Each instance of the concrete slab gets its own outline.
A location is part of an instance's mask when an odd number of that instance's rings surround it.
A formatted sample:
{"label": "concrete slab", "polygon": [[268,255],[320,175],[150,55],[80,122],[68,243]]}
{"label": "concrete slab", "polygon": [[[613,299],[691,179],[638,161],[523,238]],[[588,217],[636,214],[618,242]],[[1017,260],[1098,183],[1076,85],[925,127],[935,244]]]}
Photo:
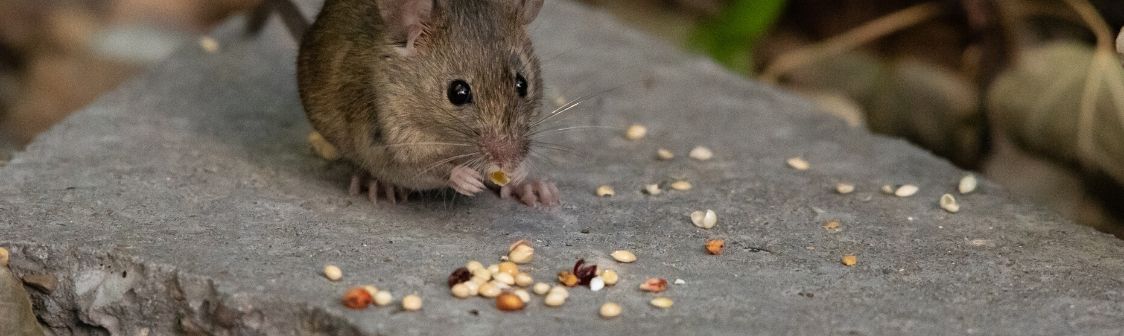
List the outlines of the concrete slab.
{"label": "concrete slab", "polygon": [[[558,126],[647,124],[651,131],[646,141],[626,141],[614,130],[564,133],[555,140],[575,149],[575,154],[552,153],[539,170],[556,178],[565,194],[565,206],[553,212],[529,209],[489,196],[468,200],[437,196],[395,207],[373,206],[346,195],[347,169],[314,158],[304,140],[309,128],[300,109],[293,78],[295,46],[274,23],[260,40],[241,39],[235,21],[217,33],[223,51],[210,55],[190,45],[159,66],[52,129],[0,171],[0,245],[11,248],[14,273],[52,286],[31,286],[37,315],[56,334],[224,334],[462,335],[598,334],[633,335],[856,334],[1120,334],[1124,328],[1124,243],[1012,197],[986,180],[977,193],[961,197],[962,212],[950,215],[936,207],[939,195],[953,191],[963,171],[902,141],[874,136],[815,113],[809,103],[725,72],[712,63],[625,28],[605,16],[569,2],[550,1],[533,29],[551,86],[568,98],[615,88],[592,99]],[[522,312],[500,313],[484,299],[456,300],[447,293],[445,277],[469,258],[492,263],[515,239],[531,239],[538,249],[531,273],[543,281],[582,257],[621,271],[622,284],[598,293],[576,288],[565,307],[547,309],[538,299]],[[417,292],[427,300],[422,312],[408,313],[393,307],[350,312],[338,299],[350,285],[373,283],[398,295]],[[651,308],[637,284],[651,275],[687,281],[665,292],[677,302],[668,311]],[[679,177],[693,181],[695,190],[650,196],[639,193],[643,185]],[[686,219],[691,210],[714,208],[721,219],[714,230],[698,230]],[[913,198],[880,195],[879,185],[913,182],[922,188]],[[624,306],[624,316],[608,322],[597,317],[597,306],[610,299]],[[684,153],[697,144],[712,147],[717,157],[707,162],[687,160]],[[617,265],[606,256],[614,249],[630,249],[640,257],[635,264]],[[727,239],[727,254],[708,257],[701,247],[707,238]],[[325,263],[339,264],[347,275],[337,284],[317,275]],[[787,168],[785,159],[800,155],[813,165],[803,173]],[[652,159],[658,146],[674,149],[681,157],[666,163]],[[830,190],[840,180],[858,184],[857,193],[839,196]],[[616,185],[617,197],[595,198],[593,188],[605,183]],[[820,225],[831,217],[843,220],[841,232],[829,233]],[[840,265],[840,256],[851,253],[859,257],[854,268]]]}

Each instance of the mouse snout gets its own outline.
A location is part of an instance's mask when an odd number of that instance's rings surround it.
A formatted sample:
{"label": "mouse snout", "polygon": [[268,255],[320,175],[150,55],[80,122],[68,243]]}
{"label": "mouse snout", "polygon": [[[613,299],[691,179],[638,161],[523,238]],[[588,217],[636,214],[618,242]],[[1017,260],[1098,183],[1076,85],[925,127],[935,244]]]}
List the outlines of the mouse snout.
{"label": "mouse snout", "polygon": [[513,137],[501,136],[487,136],[482,138],[481,144],[482,150],[490,164],[507,173],[513,173],[520,167],[526,155],[528,143],[526,140],[520,140]]}

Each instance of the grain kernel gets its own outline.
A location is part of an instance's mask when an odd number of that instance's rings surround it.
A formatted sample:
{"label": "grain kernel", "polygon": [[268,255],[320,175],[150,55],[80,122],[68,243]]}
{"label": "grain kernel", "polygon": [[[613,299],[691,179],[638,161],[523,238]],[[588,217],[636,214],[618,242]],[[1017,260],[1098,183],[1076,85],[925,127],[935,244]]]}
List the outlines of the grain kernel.
{"label": "grain kernel", "polygon": [[513,276],[519,272],[517,264],[510,261],[500,262],[498,269],[500,274],[507,274]]}
{"label": "grain kernel", "polygon": [[205,52],[213,54],[219,51],[220,45],[218,41],[212,37],[208,36],[203,36],[198,41],[199,45]]}
{"label": "grain kernel", "polygon": [[690,217],[694,225],[699,228],[708,229],[712,228],[716,225],[717,219],[716,213],[712,210],[707,209],[705,212],[701,211],[696,211],[691,213]]}
{"label": "grain kernel", "polygon": [[548,294],[544,299],[544,304],[551,307],[556,307],[560,306],[564,304],[566,300],[566,296],[559,294]]}
{"label": "grain kernel", "polygon": [[385,306],[390,304],[393,300],[393,295],[387,291],[383,290],[376,293],[374,297],[374,303],[379,306]]}
{"label": "grain kernel", "polygon": [[598,187],[597,186],[596,192],[595,192],[597,196],[602,197],[611,197],[615,195],[615,191],[613,187],[608,185],[602,185]]}
{"label": "grain kernel", "polygon": [[477,270],[481,270],[485,269],[483,265],[478,261],[473,260],[466,263],[465,268],[471,272],[475,273]]}
{"label": "grain kernel", "polygon": [[637,258],[632,252],[624,250],[617,250],[610,254],[613,259],[619,262],[624,263],[631,263],[637,260]]}
{"label": "grain kernel", "polygon": [[943,194],[939,201],[939,204],[941,208],[950,213],[956,213],[960,210],[960,206],[954,196],[950,194]]}
{"label": "grain kernel", "polygon": [[898,197],[909,197],[915,195],[920,189],[916,186],[911,184],[907,184],[899,187],[894,191],[894,195]]}
{"label": "grain kernel", "polygon": [[609,302],[604,304],[600,307],[599,314],[604,318],[608,319],[616,317],[620,315],[622,311],[621,306],[615,303]]}
{"label": "grain kernel", "polygon": [[610,269],[606,269],[601,273],[600,277],[602,278],[606,285],[612,286],[616,284],[619,280],[619,276],[616,271]]}
{"label": "grain kernel", "polygon": [[323,274],[328,280],[333,281],[339,281],[342,277],[342,270],[338,266],[332,265],[326,265],[323,270]]}
{"label": "grain kernel", "polygon": [[970,174],[961,178],[958,185],[958,191],[962,194],[968,194],[973,192],[977,189],[978,185],[977,179],[975,175]]}
{"label": "grain kernel", "polygon": [[665,161],[674,159],[675,156],[673,152],[667,149],[663,148],[659,148],[656,153],[657,158]]}
{"label": "grain kernel", "polygon": [[895,193],[895,189],[893,186],[889,185],[885,185],[881,186],[880,191],[885,194],[892,195]]}
{"label": "grain kernel", "polygon": [[842,257],[841,261],[843,265],[848,266],[852,266],[856,264],[857,264],[857,256],[853,255],[846,255]]}
{"label": "grain kernel", "polygon": [[690,190],[694,187],[693,186],[690,182],[684,181],[680,180],[682,181],[678,181],[671,183],[670,187],[675,190],[680,191],[685,191]]}
{"label": "grain kernel", "polygon": [[497,308],[502,311],[516,311],[521,310],[525,307],[525,302],[521,298],[515,294],[510,292],[506,292],[499,295],[495,298],[495,304]]}
{"label": "grain kernel", "polygon": [[347,291],[343,297],[342,304],[351,309],[364,309],[372,303],[373,299],[371,293],[362,287],[354,287]]}
{"label": "grain kernel", "polygon": [[528,291],[524,289],[518,289],[513,291],[512,292],[512,293],[519,297],[524,303],[526,303],[530,302],[531,298],[531,297]]}
{"label": "grain kernel", "polygon": [[649,303],[653,306],[659,308],[666,309],[671,307],[674,303],[672,299],[665,297],[658,297],[653,299]]}
{"label": "grain kernel", "polygon": [[849,194],[855,191],[855,186],[852,184],[848,183],[838,183],[835,189],[837,193],[842,194]]}
{"label": "grain kernel", "polygon": [[713,239],[707,241],[705,247],[707,252],[712,255],[721,255],[724,250],[724,240],[720,239]]}
{"label": "grain kernel", "polygon": [[515,285],[522,287],[527,287],[532,285],[534,281],[533,277],[527,273],[519,273],[514,277]]}
{"label": "grain kernel", "polygon": [[659,184],[647,184],[646,186],[645,184],[644,192],[649,195],[658,195],[662,193],[662,189],[660,188]]}
{"label": "grain kernel", "polygon": [[828,231],[833,232],[837,232],[841,230],[841,225],[842,227],[841,221],[838,219],[830,219],[822,225],[823,228]]}
{"label": "grain kernel", "polygon": [[558,279],[559,283],[568,287],[573,287],[577,285],[581,280],[574,274],[567,271],[558,273]]}
{"label": "grain kernel", "polygon": [[633,124],[626,130],[625,137],[630,140],[638,140],[643,139],[646,135],[648,131],[646,127],[642,125],[637,124]]}
{"label": "grain kernel", "polygon": [[503,290],[502,285],[496,282],[490,282],[480,285],[478,290],[478,294],[483,297],[489,298],[493,298],[501,294]]}
{"label": "grain kernel", "polygon": [[510,286],[515,284],[515,282],[514,278],[511,274],[505,273],[499,273],[493,276],[495,282],[497,282]]}
{"label": "grain kernel", "polygon": [[694,148],[689,152],[688,156],[693,159],[701,161],[706,161],[712,159],[714,155],[713,151],[706,147],[700,146]]}
{"label": "grain kernel", "polygon": [[661,292],[667,289],[668,283],[666,279],[662,278],[650,278],[640,285],[639,288],[644,291],[655,293]]}
{"label": "grain kernel", "polygon": [[787,164],[792,168],[799,171],[805,171],[810,168],[810,164],[804,159],[800,157],[795,157],[787,160]]}
{"label": "grain kernel", "polygon": [[605,283],[602,277],[595,277],[590,280],[589,285],[590,290],[595,292],[599,291],[605,287]]}
{"label": "grain kernel", "polygon": [[463,283],[461,283],[453,286],[450,290],[452,295],[457,298],[466,298],[471,296],[471,292],[468,286]]}
{"label": "grain kernel", "polygon": [[534,284],[533,288],[532,289],[535,294],[540,295],[545,295],[549,292],[551,288],[549,284],[541,282]]}
{"label": "grain kernel", "polygon": [[10,259],[10,252],[6,248],[0,247],[0,267],[6,267],[9,265]]}
{"label": "grain kernel", "polygon": [[421,297],[415,294],[412,294],[407,296],[402,299],[402,308],[407,311],[416,311],[421,309],[423,301]]}

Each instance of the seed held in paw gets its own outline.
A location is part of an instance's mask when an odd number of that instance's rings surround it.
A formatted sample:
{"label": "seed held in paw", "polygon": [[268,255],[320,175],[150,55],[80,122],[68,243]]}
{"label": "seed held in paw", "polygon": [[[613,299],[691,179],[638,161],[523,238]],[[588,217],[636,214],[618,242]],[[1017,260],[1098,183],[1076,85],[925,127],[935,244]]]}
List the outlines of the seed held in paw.
{"label": "seed held in paw", "polygon": [[498,186],[502,187],[508,185],[511,181],[509,176],[504,172],[500,170],[496,170],[488,174],[491,181]]}

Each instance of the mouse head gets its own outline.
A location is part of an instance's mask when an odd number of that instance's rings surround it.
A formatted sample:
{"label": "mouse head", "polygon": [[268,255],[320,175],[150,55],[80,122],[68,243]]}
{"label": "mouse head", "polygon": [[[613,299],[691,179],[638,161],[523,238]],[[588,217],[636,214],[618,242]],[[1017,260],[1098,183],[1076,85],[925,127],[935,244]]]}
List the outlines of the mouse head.
{"label": "mouse head", "polygon": [[390,108],[380,118],[383,125],[404,125],[409,128],[396,136],[391,129],[385,129],[391,143],[426,141],[456,143],[460,145],[438,146],[441,150],[428,159],[438,160],[463,154],[455,163],[469,164],[480,170],[491,164],[511,174],[518,170],[531,149],[531,130],[541,104],[543,89],[539,60],[535,55],[526,28],[537,16],[544,0],[379,0],[380,12],[388,32],[385,42],[395,46],[381,56],[386,64],[381,84],[394,96],[386,99]]}

